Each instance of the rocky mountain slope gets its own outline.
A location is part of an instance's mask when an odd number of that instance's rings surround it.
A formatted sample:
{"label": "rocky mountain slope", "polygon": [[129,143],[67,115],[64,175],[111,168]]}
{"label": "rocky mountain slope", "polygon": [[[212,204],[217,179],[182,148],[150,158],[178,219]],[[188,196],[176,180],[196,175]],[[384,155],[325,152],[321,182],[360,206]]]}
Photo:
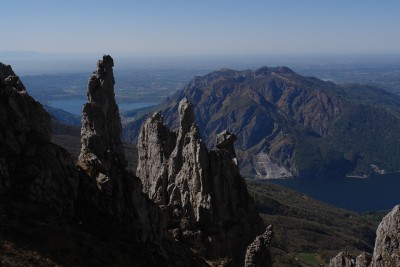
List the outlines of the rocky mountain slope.
{"label": "rocky mountain slope", "polygon": [[[333,83],[299,75],[285,67],[270,68],[264,67],[255,71],[237,71],[225,69],[211,73],[201,77],[195,77],[184,89],[165,101],[162,113],[168,126],[176,129],[178,103],[185,97],[193,103],[194,111],[200,134],[204,139],[208,147],[211,147],[218,133],[225,129],[237,133],[238,140],[236,146],[242,172],[247,177],[266,178],[296,176],[334,177],[347,174],[360,175],[368,175],[377,171],[394,171],[400,169],[400,141],[397,137],[400,127],[400,97],[377,88],[359,85],[340,86]],[[131,140],[136,140],[138,124],[133,123],[125,128],[124,136]]]}
{"label": "rocky mountain slope", "polygon": [[[113,58],[105,56],[97,64],[97,68],[90,78],[88,86],[88,99],[83,109],[81,135],[81,149],[76,166],[67,151],[51,142],[51,118],[39,103],[29,96],[22,83],[9,66],[0,64],[0,247],[0,261],[2,266],[205,266],[223,261],[230,262],[230,266],[243,266],[246,248],[263,229],[263,223],[256,211],[234,158],[232,141],[230,136],[220,142],[219,150],[211,152],[209,157],[213,159],[215,177],[203,176],[194,177],[195,172],[190,172],[197,163],[196,151],[189,146],[196,144],[205,148],[194,131],[193,113],[188,102],[186,108],[182,108],[182,129],[175,140],[177,147],[172,153],[171,175],[176,175],[176,180],[170,180],[168,189],[173,188],[173,194],[168,195],[168,202],[154,201],[144,194],[141,180],[127,170],[128,166],[121,137],[121,121],[114,93]],[[258,250],[250,249],[248,257],[254,259],[251,263],[267,262],[270,267],[269,242],[258,245]],[[210,168],[207,164],[198,166],[197,170]],[[154,144],[150,142],[141,144],[149,149]],[[201,247],[197,244],[207,244],[205,254]],[[148,131],[148,135],[153,136],[159,133]],[[72,134],[76,134],[74,128],[67,129]],[[201,179],[205,184],[197,184]]]}
{"label": "rocky mountain slope", "polygon": [[115,104],[113,88],[112,68],[113,64],[111,57],[104,57],[91,79],[88,103],[86,103],[82,131],[82,145],[79,167],[75,165],[67,151],[51,142],[51,126],[50,117],[40,104],[29,96],[23,85],[9,66],[0,64],[0,191],[0,257],[2,266],[152,266],[157,265],[202,266],[206,265],[205,261],[198,257],[179,243],[165,237],[162,217],[159,207],[143,194],[140,180],[126,171],[120,136],[120,121],[118,116],[113,116],[118,109]]}
{"label": "rocky mountain slope", "polygon": [[376,234],[376,238],[374,250],[372,255],[365,253],[360,254],[355,260],[348,252],[341,252],[331,260],[329,266],[334,267],[383,267],[400,266],[400,205],[396,205],[392,211],[385,216],[379,225]]}

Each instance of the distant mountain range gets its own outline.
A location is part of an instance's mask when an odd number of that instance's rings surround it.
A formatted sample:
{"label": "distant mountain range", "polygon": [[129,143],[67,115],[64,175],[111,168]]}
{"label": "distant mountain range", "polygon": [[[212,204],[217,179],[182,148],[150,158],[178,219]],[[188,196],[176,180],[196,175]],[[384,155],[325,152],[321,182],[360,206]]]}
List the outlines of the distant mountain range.
{"label": "distant mountain range", "polygon": [[[255,71],[248,70],[242,71],[223,69],[191,80],[185,88],[166,100],[160,107],[168,125],[176,128],[178,102],[185,97],[192,102],[195,108],[196,119],[203,137],[209,147],[213,144],[216,134],[226,129],[239,135],[236,145],[243,175],[248,177],[263,178],[273,178],[294,176],[303,177],[335,177],[347,175],[362,176],[400,170],[400,97],[379,88],[359,84],[339,85],[329,81],[323,81],[313,77],[304,77],[285,67],[268,68],[263,67]],[[141,119],[126,126],[124,135],[127,139],[135,140]]]}

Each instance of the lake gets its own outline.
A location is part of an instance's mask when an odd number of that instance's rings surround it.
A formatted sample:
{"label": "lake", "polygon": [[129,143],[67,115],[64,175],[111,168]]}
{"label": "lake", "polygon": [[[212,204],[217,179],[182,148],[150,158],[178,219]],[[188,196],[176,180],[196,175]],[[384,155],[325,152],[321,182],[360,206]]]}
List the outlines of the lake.
{"label": "lake", "polygon": [[[83,104],[86,103],[86,99],[64,99],[60,100],[56,100],[48,101],[47,104],[55,108],[61,109],[75,115],[81,115],[82,113]],[[124,102],[120,103],[117,103],[121,112],[129,111],[130,110],[148,107],[150,106],[154,106],[158,104],[158,102]]]}
{"label": "lake", "polygon": [[392,209],[395,205],[400,204],[400,173],[389,173],[391,174],[377,175],[366,178],[347,178],[347,177],[331,179],[303,178],[281,179],[259,180],[258,181],[280,185],[303,193],[323,202],[342,208],[359,212],[377,210],[387,210]]}

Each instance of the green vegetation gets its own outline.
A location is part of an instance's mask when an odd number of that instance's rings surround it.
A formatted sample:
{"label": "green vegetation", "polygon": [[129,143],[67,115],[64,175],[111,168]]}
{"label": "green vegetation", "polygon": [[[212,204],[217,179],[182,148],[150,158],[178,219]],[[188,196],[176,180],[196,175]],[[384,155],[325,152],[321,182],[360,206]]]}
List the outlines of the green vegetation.
{"label": "green vegetation", "polygon": [[362,251],[372,252],[375,239],[375,231],[384,213],[369,213],[361,214],[337,208],[315,200],[303,194],[275,185],[262,183],[251,180],[246,180],[250,194],[254,197],[258,210],[266,225],[274,224],[274,242],[272,252],[275,259],[275,266],[297,266],[293,263],[303,266],[318,266],[323,263],[327,264],[331,258],[341,251],[346,250],[357,256]]}
{"label": "green vegetation", "polygon": [[359,173],[372,174],[372,169],[370,165],[374,164],[387,171],[395,171],[399,170],[400,164],[400,141],[399,137],[400,129],[400,114],[392,110],[370,105],[358,105],[356,106],[351,106],[342,112],[339,118],[334,121],[331,132],[327,139],[331,146],[336,148],[345,155],[349,155],[349,157],[357,165],[353,173]]}
{"label": "green vegetation", "polygon": [[[257,155],[266,152],[271,160],[292,170],[292,174],[301,177],[342,177],[348,174],[359,175],[367,175],[400,170],[400,140],[398,136],[400,129],[400,97],[379,88],[358,84],[338,85],[332,82],[302,76],[284,67],[270,68],[264,67],[254,71],[244,71],[224,70],[213,72],[202,77],[197,77],[184,89],[165,101],[163,112],[167,124],[172,127],[177,120],[176,110],[179,100],[185,97],[192,101],[195,108],[196,120],[205,142],[211,148],[214,144],[215,136],[220,132],[227,129],[237,134],[238,139],[235,145],[241,158],[240,164],[247,176],[252,177],[265,171],[257,162]],[[125,134],[132,142],[138,134],[133,127],[126,127],[124,132],[130,130],[131,134]],[[282,143],[282,135],[285,135],[285,144]]]}

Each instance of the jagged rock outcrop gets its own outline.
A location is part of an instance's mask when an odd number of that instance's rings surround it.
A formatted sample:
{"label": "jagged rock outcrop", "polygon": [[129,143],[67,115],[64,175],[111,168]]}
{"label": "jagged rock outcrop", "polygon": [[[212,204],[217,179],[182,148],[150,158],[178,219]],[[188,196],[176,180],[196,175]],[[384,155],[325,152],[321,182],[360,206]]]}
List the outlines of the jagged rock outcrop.
{"label": "jagged rock outcrop", "polygon": [[355,267],[366,267],[370,266],[372,259],[372,258],[371,254],[364,252],[357,256],[356,260]]}
{"label": "jagged rock outcrop", "polygon": [[130,224],[135,231],[140,241],[156,241],[161,239],[164,230],[158,207],[147,198],[142,192],[142,186],[140,180],[126,171],[127,162],[126,162],[121,139],[121,122],[114,92],[113,59],[109,56],[104,56],[102,60],[98,61],[96,70],[89,80],[87,97],[89,101],[83,106],[81,137],[82,148],[78,161],[78,166],[82,169],[83,182],[86,194],[84,194],[85,202],[112,217],[117,221],[122,221],[126,224]]}
{"label": "jagged rock outcrop", "polygon": [[382,267],[396,266],[400,266],[400,205],[398,205],[393,208],[393,210],[385,216],[379,225],[376,233],[377,235],[374,250],[372,262],[371,266]]}
{"label": "jagged rock outcrop", "polygon": [[330,260],[329,267],[354,267],[355,265],[355,259],[347,252],[340,252],[339,254],[332,259]]}
{"label": "jagged rock outcrop", "polygon": [[23,84],[13,71],[11,66],[0,63],[0,182],[0,196],[31,203],[42,203],[51,209],[54,214],[66,220],[70,219],[74,213],[73,203],[76,198],[78,183],[78,174],[69,154],[63,149],[51,143],[51,130],[50,117],[39,102],[35,101],[27,92]]}
{"label": "jagged rock outcrop", "polygon": [[207,264],[187,248],[175,241],[165,238],[165,228],[162,222],[160,208],[143,193],[140,179],[127,172],[120,139],[121,127],[113,89],[112,57],[106,56],[98,64],[98,68],[89,81],[88,103],[84,107],[82,134],[82,149],[79,160],[79,166],[74,165],[68,152],[62,148],[51,143],[50,117],[39,103],[29,96],[21,82],[10,67],[0,63],[0,265],[9,266],[135,266],[203,266]]}
{"label": "jagged rock outcrop", "polygon": [[272,243],[273,233],[273,229],[272,225],[269,225],[266,230],[262,235],[256,237],[256,239],[247,247],[245,259],[245,267],[267,267],[272,266],[272,260],[270,252],[270,248]]}
{"label": "jagged rock outcrop", "polygon": [[400,266],[400,205],[396,205],[390,213],[385,216],[379,225],[376,234],[377,234],[373,255],[364,252],[357,257],[355,262],[353,257],[346,252],[341,252],[329,262],[331,267],[339,266],[374,267],[385,267]]}
{"label": "jagged rock outcrop", "polygon": [[199,253],[209,258],[227,257],[232,259],[234,264],[242,265],[244,261],[244,253],[247,246],[262,229],[262,222],[255,209],[254,203],[247,191],[246,185],[239,172],[235,151],[233,146],[236,136],[228,132],[224,132],[218,137],[217,147],[209,152],[200,137],[198,129],[194,121],[193,105],[184,98],[179,105],[179,128],[176,134],[164,125],[162,116],[158,113],[149,118],[141,128],[138,145],[139,159],[137,170],[137,175],[143,180],[144,190],[154,201],[160,205],[166,214],[168,228],[175,238],[180,239]]}

